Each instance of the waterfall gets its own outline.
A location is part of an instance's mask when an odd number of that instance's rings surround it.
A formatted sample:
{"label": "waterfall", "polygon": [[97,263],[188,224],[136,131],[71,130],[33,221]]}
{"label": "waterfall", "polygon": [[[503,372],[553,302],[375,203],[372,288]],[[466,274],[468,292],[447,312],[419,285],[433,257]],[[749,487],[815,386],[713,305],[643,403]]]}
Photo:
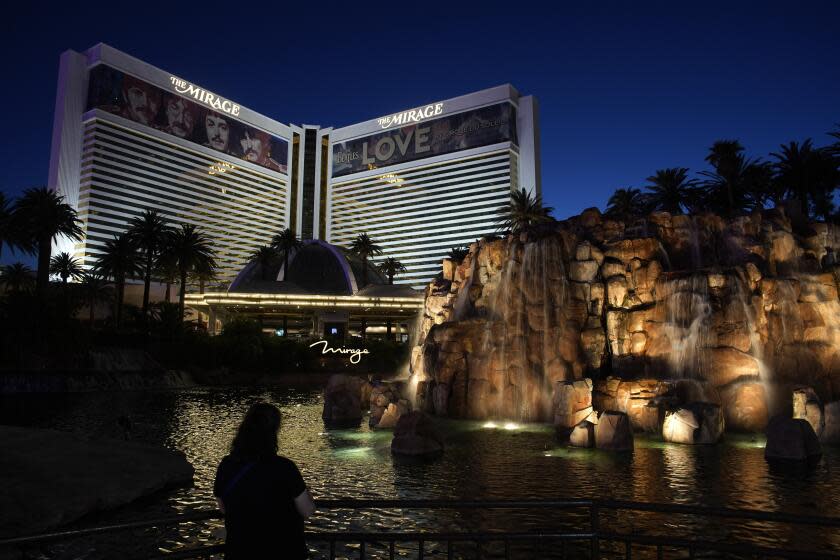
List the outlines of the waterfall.
{"label": "waterfall", "polygon": [[709,296],[707,275],[702,273],[695,273],[688,277],[674,278],[663,281],[661,286],[666,315],[663,330],[671,344],[671,351],[666,355],[671,374],[676,378],[689,379],[704,378],[708,369],[707,356],[702,350],[712,345],[714,336],[711,330],[712,307]]}
{"label": "waterfall", "polygon": [[564,326],[564,307],[567,302],[568,285],[560,247],[557,239],[549,238],[522,244],[512,242],[497,286],[487,304],[486,321],[478,356],[486,364],[494,397],[489,404],[489,416],[498,419],[529,420],[544,419],[549,416],[553,384],[549,371],[558,365],[559,336]]}

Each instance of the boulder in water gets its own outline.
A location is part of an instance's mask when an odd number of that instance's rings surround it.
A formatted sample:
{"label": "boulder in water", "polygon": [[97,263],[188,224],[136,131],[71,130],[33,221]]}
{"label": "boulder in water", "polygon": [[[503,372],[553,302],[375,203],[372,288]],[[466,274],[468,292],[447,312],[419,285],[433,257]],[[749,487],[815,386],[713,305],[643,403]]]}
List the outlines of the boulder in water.
{"label": "boulder in water", "polygon": [[566,436],[582,421],[592,414],[592,380],[587,378],[573,381],[559,381],[555,383],[553,399],[554,415],[554,425],[560,435]]}
{"label": "boulder in water", "polygon": [[634,447],[633,433],[629,417],[626,413],[614,411],[604,411],[598,417],[598,422],[595,426],[594,430],[596,447],[600,449],[614,451],[632,451]]}
{"label": "boulder in water", "polygon": [[396,403],[400,400],[401,386],[393,383],[386,383],[378,382],[372,386],[370,397],[370,414],[369,423],[370,427],[374,427],[378,426],[383,415],[392,403]]}
{"label": "boulder in water", "polygon": [[411,409],[410,403],[406,399],[402,399],[394,403],[390,403],[387,407],[374,427],[379,429],[394,428],[397,424],[402,415],[409,413]]}
{"label": "boulder in water", "polygon": [[437,455],[444,450],[444,441],[432,418],[426,413],[416,411],[401,415],[395,427],[391,447],[393,454],[417,457]]}
{"label": "boulder in water", "polygon": [[340,374],[336,374],[329,378],[324,395],[324,406],[322,417],[325,423],[331,427],[350,427],[357,426],[361,421],[363,413],[362,403],[367,401],[362,399],[366,392],[367,381],[357,377]]}
{"label": "boulder in water", "polygon": [[765,459],[769,461],[817,461],[822,454],[820,443],[811,425],[807,420],[799,418],[790,418],[780,415],[772,418],[768,424],[767,431],[767,441],[765,449]]}
{"label": "boulder in water", "polygon": [[569,444],[575,447],[590,448],[595,446],[595,424],[587,420],[584,420],[574,427],[569,437]]}
{"label": "boulder in water", "polygon": [[663,438],[668,442],[691,444],[709,444],[716,443],[722,435],[724,430],[724,419],[720,406],[715,404],[702,402],[694,402],[666,414],[662,431]]}

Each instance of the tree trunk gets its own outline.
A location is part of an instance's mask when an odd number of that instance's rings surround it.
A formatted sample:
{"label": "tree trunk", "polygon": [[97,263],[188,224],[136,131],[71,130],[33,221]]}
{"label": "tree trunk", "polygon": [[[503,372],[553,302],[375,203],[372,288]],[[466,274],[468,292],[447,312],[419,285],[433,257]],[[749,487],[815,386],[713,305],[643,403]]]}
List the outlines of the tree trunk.
{"label": "tree trunk", "polygon": [[166,282],[165,295],[165,300],[168,304],[170,302],[171,290],[171,285],[172,283],[168,278]]}
{"label": "tree trunk", "polygon": [[283,337],[288,337],[288,317],[284,315],[282,324],[283,326]]}
{"label": "tree trunk", "polygon": [[153,263],[153,252],[147,250],[145,271],[144,278],[144,288],[142,310],[144,316],[148,316],[149,306],[150,286]]}
{"label": "tree trunk", "polygon": [[386,338],[389,342],[393,340],[392,335],[392,322],[389,318],[386,323]]}
{"label": "tree trunk", "polygon": [[38,297],[43,301],[46,295],[49,284],[49,265],[51,254],[51,243],[52,237],[48,235],[43,235],[38,241],[38,257],[37,280],[36,288]]}
{"label": "tree trunk", "polygon": [[187,275],[187,270],[182,268],[181,273],[181,281],[179,289],[179,316],[182,322],[184,318],[185,302],[185,298]]}
{"label": "tree trunk", "polygon": [[123,278],[117,280],[116,309],[115,318],[115,323],[118,328],[121,324],[121,320],[123,303],[125,279]]}
{"label": "tree trunk", "polygon": [[94,323],[95,316],[94,312],[95,298],[91,297],[89,300],[89,322],[91,326],[92,327]]}
{"label": "tree trunk", "polygon": [[365,253],[362,255],[363,259],[363,275],[362,273],[363,279],[363,285],[362,287],[366,286],[368,282],[367,259],[367,254]]}
{"label": "tree trunk", "polygon": [[289,250],[287,248],[284,252],[283,272],[283,276],[282,280],[287,282],[288,276],[288,254]]}

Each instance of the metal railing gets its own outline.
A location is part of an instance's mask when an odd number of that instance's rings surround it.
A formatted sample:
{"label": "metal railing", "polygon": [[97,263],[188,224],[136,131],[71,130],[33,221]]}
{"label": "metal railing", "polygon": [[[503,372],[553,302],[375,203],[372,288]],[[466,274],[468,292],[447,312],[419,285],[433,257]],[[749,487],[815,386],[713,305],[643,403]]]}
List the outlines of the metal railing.
{"label": "metal railing", "polygon": [[[746,557],[800,559],[840,559],[840,554],[832,551],[788,549],[764,546],[746,542],[717,541],[687,536],[653,535],[631,531],[623,532],[602,529],[602,517],[606,512],[615,513],[622,511],[699,516],[705,519],[721,519],[802,525],[823,528],[840,528],[840,517],[795,514],[689,505],[635,502],[631,501],[574,499],[559,500],[317,500],[318,510],[352,509],[473,510],[531,510],[578,511],[585,526],[579,531],[466,531],[352,532],[307,531],[307,543],[323,543],[329,549],[325,552],[331,560],[336,558],[338,544],[358,545],[355,555],[361,560],[368,558],[368,545],[388,549],[382,552],[390,559],[396,558],[397,544],[416,544],[416,557],[422,560],[427,556],[426,544],[433,543],[445,549],[435,551],[435,557],[442,553],[448,559],[454,558],[455,544],[471,544],[472,551],[459,557],[483,558],[486,547],[495,543],[497,551],[494,555],[510,559],[513,545],[530,545],[535,554],[521,557],[538,557],[540,548],[551,544],[554,556],[599,559],[606,550],[604,543],[610,543],[611,558],[617,555],[630,559],[637,548],[653,549],[657,559],[663,558],[666,550],[686,551],[690,559],[697,554],[713,552]],[[0,539],[0,547],[31,545],[127,530],[168,526],[223,518],[219,510],[206,510],[194,513],[149,520],[10,538]],[[160,558],[200,558],[223,552],[223,543],[160,554]],[[576,547],[569,551],[570,544]]]}

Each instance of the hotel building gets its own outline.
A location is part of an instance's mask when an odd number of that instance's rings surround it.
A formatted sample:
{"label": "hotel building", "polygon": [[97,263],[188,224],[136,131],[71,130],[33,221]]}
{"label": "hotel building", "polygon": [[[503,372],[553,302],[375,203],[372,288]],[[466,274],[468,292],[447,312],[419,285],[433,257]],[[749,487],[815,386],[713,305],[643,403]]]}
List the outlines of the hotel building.
{"label": "hotel building", "polygon": [[77,243],[60,242],[56,250],[67,250],[88,266],[95,261],[107,239],[126,230],[130,219],[154,207],[174,224],[197,224],[212,240],[218,255],[220,281],[232,281],[248,262],[250,254],[288,226],[300,237],[348,247],[357,234],[366,233],[384,249],[379,259],[395,257],[407,268],[394,282],[420,289],[440,271],[440,261],[453,247],[464,246],[496,230],[496,218],[516,188],[540,193],[538,112],[536,100],[505,85],[403,111],[340,128],[283,124],[101,43],[83,53],[68,51],[61,57],[48,184],[78,209],[86,237]]}

